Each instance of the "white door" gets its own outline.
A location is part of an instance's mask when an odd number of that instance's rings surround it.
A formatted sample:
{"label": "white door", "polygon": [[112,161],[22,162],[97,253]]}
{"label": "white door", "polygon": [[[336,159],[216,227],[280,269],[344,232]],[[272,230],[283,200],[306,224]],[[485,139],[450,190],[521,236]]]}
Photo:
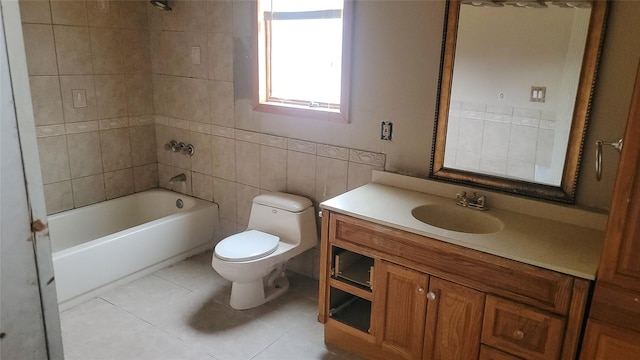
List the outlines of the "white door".
{"label": "white door", "polygon": [[46,216],[29,85],[18,4],[16,0],[1,0],[0,5],[0,306],[0,359],[63,359],[62,344]]}

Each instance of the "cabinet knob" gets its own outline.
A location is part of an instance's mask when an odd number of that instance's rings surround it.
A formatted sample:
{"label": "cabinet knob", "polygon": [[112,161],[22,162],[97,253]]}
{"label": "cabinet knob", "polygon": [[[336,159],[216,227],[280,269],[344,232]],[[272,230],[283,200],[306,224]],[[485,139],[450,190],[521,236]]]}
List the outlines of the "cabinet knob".
{"label": "cabinet knob", "polygon": [[423,294],[424,293],[424,289],[421,287],[420,286],[417,290],[417,291],[419,294]]}
{"label": "cabinet knob", "polygon": [[522,330],[515,330],[513,333],[513,338],[519,340],[523,339],[525,334],[524,333]]}
{"label": "cabinet knob", "polygon": [[436,296],[434,292],[428,292],[427,295],[427,299],[431,301],[435,300],[436,298]]}

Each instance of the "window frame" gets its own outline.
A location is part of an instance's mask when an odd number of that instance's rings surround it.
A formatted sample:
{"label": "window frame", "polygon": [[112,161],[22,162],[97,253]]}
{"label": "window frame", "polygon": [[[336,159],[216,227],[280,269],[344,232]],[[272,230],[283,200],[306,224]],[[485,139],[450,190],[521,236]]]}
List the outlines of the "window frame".
{"label": "window frame", "polygon": [[340,106],[328,107],[320,106],[326,104],[318,104],[318,106],[310,106],[305,102],[296,103],[295,101],[280,102],[268,101],[267,96],[269,85],[269,77],[267,73],[270,69],[267,64],[269,57],[267,52],[266,39],[269,29],[264,23],[264,17],[260,12],[260,0],[256,0],[254,8],[253,20],[254,28],[252,32],[253,48],[253,106],[255,111],[281,115],[349,123],[350,119],[350,92],[351,70],[351,57],[353,29],[353,12],[354,0],[343,0],[343,6],[341,80]]}

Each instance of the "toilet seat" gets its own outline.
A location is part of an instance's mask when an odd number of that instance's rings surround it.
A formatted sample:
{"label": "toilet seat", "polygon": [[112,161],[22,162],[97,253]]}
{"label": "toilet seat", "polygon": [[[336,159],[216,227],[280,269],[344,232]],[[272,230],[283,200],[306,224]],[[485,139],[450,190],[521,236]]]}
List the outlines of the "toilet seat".
{"label": "toilet seat", "polygon": [[250,230],[233,235],[224,239],[217,244],[214,251],[216,256],[222,260],[238,262],[243,261],[249,261],[258,259],[273,253],[277,249],[279,241],[279,237],[256,230]]}

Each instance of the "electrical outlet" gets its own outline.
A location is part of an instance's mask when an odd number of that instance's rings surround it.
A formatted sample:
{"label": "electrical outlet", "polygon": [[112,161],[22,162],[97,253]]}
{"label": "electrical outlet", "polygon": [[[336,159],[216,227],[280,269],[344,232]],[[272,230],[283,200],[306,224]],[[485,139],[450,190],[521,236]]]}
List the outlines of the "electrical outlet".
{"label": "electrical outlet", "polygon": [[388,140],[388,141],[392,140],[392,132],[393,126],[392,122],[388,121],[382,121],[381,128],[381,140]]}

